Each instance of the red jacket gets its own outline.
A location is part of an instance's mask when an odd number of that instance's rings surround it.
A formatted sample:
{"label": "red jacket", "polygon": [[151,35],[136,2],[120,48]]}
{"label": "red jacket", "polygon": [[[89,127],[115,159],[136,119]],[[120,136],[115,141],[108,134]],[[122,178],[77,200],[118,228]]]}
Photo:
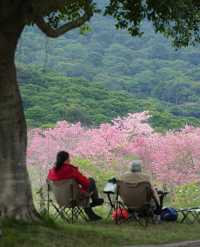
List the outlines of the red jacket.
{"label": "red jacket", "polygon": [[78,167],[76,167],[70,164],[64,163],[64,165],[58,170],[57,170],[54,168],[50,169],[48,175],[48,179],[53,181],[57,181],[67,179],[75,179],[80,186],[81,184],[81,188],[83,191],[87,191],[90,184],[90,183],[89,179],[79,172]]}

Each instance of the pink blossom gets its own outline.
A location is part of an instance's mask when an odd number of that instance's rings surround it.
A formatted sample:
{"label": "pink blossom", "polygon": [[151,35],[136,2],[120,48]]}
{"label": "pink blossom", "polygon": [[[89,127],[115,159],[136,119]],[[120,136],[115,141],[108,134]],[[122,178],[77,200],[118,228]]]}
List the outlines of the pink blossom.
{"label": "pink blossom", "polygon": [[101,124],[98,128],[89,128],[82,127],[80,123],[75,124],[71,124],[65,121],[58,122],[55,128],[45,129],[35,129],[29,130],[28,139],[28,148],[27,153],[29,165],[33,165],[39,168],[44,180],[46,178],[47,170],[54,164],[57,152],[61,150],[67,150],[74,158],[89,159],[95,165],[111,170],[115,170],[119,173],[123,172],[127,170],[133,158],[138,157],[142,159],[144,163],[144,168],[153,175],[154,179],[164,184],[179,185],[200,179],[200,128],[196,128],[191,126],[187,126],[179,131],[169,131],[164,134],[154,132],[148,121],[150,116],[147,111],[142,113],[128,114],[128,117],[116,118],[110,123]]}

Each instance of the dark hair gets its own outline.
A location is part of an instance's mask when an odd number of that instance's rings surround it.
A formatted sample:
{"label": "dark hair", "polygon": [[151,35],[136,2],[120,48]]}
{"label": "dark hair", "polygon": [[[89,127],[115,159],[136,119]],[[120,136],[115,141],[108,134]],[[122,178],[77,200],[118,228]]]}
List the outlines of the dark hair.
{"label": "dark hair", "polygon": [[55,165],[55,169],[58,170],[62,167],[65,161],[69,159],[69,153],[65,151],[61,151],[57,153],[57,155]]}

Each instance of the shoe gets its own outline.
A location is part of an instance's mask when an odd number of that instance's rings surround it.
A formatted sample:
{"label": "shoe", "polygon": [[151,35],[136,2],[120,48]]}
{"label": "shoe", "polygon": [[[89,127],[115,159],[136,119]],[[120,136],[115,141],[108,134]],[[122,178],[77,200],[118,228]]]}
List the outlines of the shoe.
{"label": "shoe", "polygon": [[90,218],[89,217],[89,221],[97,221],[102,220],[102,217],[97,215],[94,216]]}
{"label": "shoe", "polygon": [[99,198],[95,200],[91,202],[93,203],[90,203],[90,207],[94,207],[102,205],[104,203],[104,199],[103,198]]}
{"label": "shoe", "polygon": [[103,218],[94,213],[95,212],[91,209],[93,208],[88,207],[90,208],[85,208],[84,210],[86,214],[88,217],[89,221],[97,221],[102,219]]}

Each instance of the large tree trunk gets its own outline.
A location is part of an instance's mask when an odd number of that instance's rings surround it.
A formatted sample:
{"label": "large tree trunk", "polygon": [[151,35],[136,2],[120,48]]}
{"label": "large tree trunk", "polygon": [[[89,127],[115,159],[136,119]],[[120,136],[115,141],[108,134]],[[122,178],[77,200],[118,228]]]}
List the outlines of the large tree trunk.
{"label": "large tree trunk", "polygon": [[17,43],[23,29],[24,25],[19,22],[19,17],[10,21],[5,23],[0,23],[0,215],[3,217],[12,217],[25,220],[36,218],[36,211],[33,205],[31,187],[26,167],[26,156],[27,132],[22,103],[16,78],[16,72],[14,60]]}

